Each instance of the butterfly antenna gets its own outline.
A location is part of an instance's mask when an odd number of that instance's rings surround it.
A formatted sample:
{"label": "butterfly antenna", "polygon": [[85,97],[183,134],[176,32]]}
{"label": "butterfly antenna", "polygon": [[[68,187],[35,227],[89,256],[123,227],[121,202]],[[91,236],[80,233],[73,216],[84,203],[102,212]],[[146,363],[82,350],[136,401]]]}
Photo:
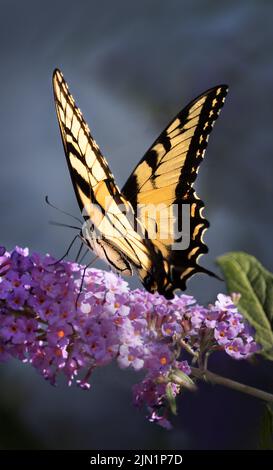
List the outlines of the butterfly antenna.
{"label": "butterfly antenna", "polygon": [[51,265],[55,265],[59,263],[64,260],[64,259],[69,253],[72,247],[76,240],[79,236],[78,233],[73,239],[65,253],[62,257],[53,263],[49,264]]}
{"label": "butterfly antenna", "polygon": [[82,226],[82,220],[77,217],[76,217],[73,215],[59,208],[52,204],[49,200],[48,195],[46,195],[45,198],[45,200],[48,205],[56,210],[57,210],[62,213],[73,218],[73,219],[78,221]]}
{"label": "butterfly antenna", "polygon": [[84,267],[83,274],[81,280],[81,282],[79,292],[76,299],[76,308],[77,310],[79,298],[81,294],[82,293],[84,280],[87,269],[98,259],[98,256],[96,256],[89,264]]}
{"label": "butterfly antenna", "polygon": [[55,226],[65,227],[75,229],[80,231],[81,229],[80,227],[74,226],[67,224],[57,222],[53,221],[49,221],[49,224]]}

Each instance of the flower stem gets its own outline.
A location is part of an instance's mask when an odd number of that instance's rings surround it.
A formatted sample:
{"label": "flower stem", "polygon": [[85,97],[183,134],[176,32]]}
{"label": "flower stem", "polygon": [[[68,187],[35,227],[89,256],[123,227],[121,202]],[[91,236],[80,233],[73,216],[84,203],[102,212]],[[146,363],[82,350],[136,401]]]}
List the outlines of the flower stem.
{"label": "flower stem", "polygon": [[273,402],[273,394],[255,388],[238,382],[219,375],[207,370],[205,371],[200,370],[199,368],[191,367],[192,375],[197,378],[206,381],[210,382],[213,384],[223,385],[224,386],[258,398],[267,402]]}
{"label": "flower stem", "polygon": [[197,353],[192,349],[188,343],[186,343],[182,338],[180,341],[180,345],[190,354],[196,359],[198,359],[198,353]]}

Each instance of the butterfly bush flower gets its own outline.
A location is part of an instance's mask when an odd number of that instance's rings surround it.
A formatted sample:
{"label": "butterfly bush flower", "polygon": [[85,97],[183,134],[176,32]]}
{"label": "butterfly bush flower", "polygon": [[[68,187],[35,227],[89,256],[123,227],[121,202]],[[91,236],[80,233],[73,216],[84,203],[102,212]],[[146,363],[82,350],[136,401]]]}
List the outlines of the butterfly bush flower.
{"label": "butterfly bush flower", "polygon": [[136,371],[143,370],[145,375],[142,381],[133,388],[134,404],[139,407],[145,405],[151,420],[169,429],[168,408],[172,409],[175,398],[184,388],[194,388],[189,360],[189,351],[194,361],[217,350],[222,350],[235,359],[245,359],[258,350],[251,329],[244,321],[230,297],[219,294],[215,303],[206,307],[198,305],[193,297],[185,295],[168,300],[158,294],[151,294],[142,290],[129,290],[128,284],[119,276],[112,273],[94,269],[87,270],[84,280],[83,291],[79,293],[83,269],[79,264],[68,262],[58,262],[49,255],[43,256],[37,253],[29,254],[28,250],[17,247],[10,253],[0,246],[0,360],[5,361],[13,357],[30,364],[46,379],[54,385],[59,374],[63,373],[69,385],[74,382],[83,389],[90,388],[90,378],[95,368],[106,365],[115,360],[122,369],[131,368]]}

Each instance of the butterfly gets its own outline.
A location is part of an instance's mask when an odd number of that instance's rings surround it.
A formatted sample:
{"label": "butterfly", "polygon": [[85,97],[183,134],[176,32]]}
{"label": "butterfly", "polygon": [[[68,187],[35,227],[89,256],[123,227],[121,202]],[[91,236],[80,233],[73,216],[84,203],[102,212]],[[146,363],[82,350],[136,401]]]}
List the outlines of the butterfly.
{"label": "butterfly", "polygon": [[[165,129],[145,154],[136,167],[121,190],[117,185],[106,161],[92,136],[80,110],[75,103],[62,73],[57,68],[53,74],[54,99],[63,145],[75,192],[84,221],[80,234],[82,241],[100,258],[122,275],[131,275],[136,272],[145,288],[150,292],[157,292],[168,298],[172,298],[176,289],[186,290],[186,280],[197,273],[215,274],[198,264],[198,258],[209,251],[203,240],[203,236],[210,223],[202,216],[204,204],[198,197],[193,187],[199,167],[204,155],[210,133],[222,107],[228,90],[227,85],[221,85],[211,88],[188,104]],[[183,207],[187,207],[189,223],[187,235],[189,244],[183,249],[179,249],[179,243],[183,237],[177,235],[177,225],[181,224],[181,213]]]}

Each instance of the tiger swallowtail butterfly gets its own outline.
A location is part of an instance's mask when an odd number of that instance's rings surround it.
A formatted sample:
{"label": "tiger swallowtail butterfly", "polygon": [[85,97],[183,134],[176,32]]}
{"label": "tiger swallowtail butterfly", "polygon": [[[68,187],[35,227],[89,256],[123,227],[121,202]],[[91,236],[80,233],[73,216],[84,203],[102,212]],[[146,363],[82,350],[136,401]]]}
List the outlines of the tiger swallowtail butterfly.
{"label": "tiger swallowtail butterfly", "polygon": [[[210,223],[201,215],[204,204],[198,197],[193,189],[193,185],[207,146],[209,135],[223,105],[228,89],[226,85],[220,85],[210,89],[198,97],[185,107],[166,128],[145,154],[128,179],[121,191],[118,187],[104,157],[92,136],[80,110],[76,105],[61,72],[57,68],[53,74],[53,87],[56,110],[65,153],[78,203],[83,215],[84,223],[80,235],[83,242],[98,256],[123,275],[132,275],[133,270],[138,274],[144,287],[151,292],[158,292],[171,299],[176,289],[186,290],[186,280],[196,273],[205,273],[216,276],[211,272],[197,263],[199,256],[209,251],[203,240],[203,235]],[[182,250],[177,247],[177,226],[182,205],[188,205],[190,218],[188,247]],[[147,207],[159,208],[155,210],[147,211]]]}

